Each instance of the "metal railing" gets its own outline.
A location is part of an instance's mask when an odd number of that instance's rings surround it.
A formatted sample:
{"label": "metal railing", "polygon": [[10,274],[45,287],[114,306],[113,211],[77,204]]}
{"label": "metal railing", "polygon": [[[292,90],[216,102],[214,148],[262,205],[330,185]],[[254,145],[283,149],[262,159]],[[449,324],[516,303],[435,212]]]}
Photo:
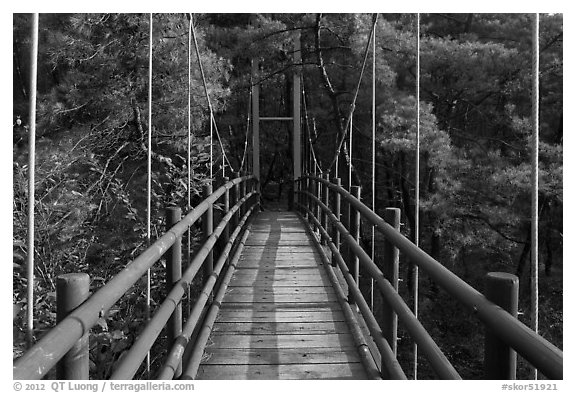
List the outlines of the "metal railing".
{"label": "metal railing", "polygon": [[[13,368],[13,379],[41,379],[59,362],[57,379],[88,379],[88,355],[87,334],[100,318],[166,253],[167,276],[166,281],[168,294],[137,339],[115,369],[112,378],[128,379],[133,377],[163,328],[167,325],[167,347],[169,354],[160,376],[168,379],[181,373],[182,355],[197,324],[202,321],[205,308],[210,305],[213,291],[220,273],[228,269],[231,252],[236,259],[241,249],[240,235],[245,228],[252,213],[256,210],[259,203],[259,192],[254,176],[243,176],[227,182],[212,193],[208,188],[206,198],[181,219],[179,208],[170,208],[168,214],[168,231],[99,290],[79,304],[68,304],[63,309],[66,315],[31,348],[15,361]],[[203,223],[205,241],[181,275],[181,238],[201,218]],[[206,275],[203,290],[185,323],[182,327],[181,303],[185,292],[202,267]],[[221,198],[223,207],[223,216],[216,228],[212,229],[213,207]],[[215,266],[212,259],[214,247],[219,238],[226,243]],[[89,278],[71,281],[89,282]],[[61,298],[70,299],[69,293]]]}
{"label": "metal railing", "polygon": [[[339,268],[347,283],[349,301],[357,305],[382,359],[382,378],[405,378],[403,371],[399,370],[395,361],[397,334],[397,319],[403,324],[438,377],[448,379],[459,379],[459,375],[398,293],[398,253],[402,252],[413,263],[429,275],[432,280],[472,312],[487,328],[485,356],[491,358],[486,361],[485,375],[491,379],[515,378],[515,351],[550,379],[563,379],[563,352],[523,324],[512,314],[490,300],[411,242],[399,232],[400,210],[393,208],[386,209],[385,218],[380,217],[358,199],[359,191],[353,186],[354,195],[340,186],[340,179],[330,180],[315,176],[303,176],[298,182],[296,193],[296,205],[311,228],[319,233],[322,243],[328,246],[332,255],[332,267]],[[385,237],[382,271],[359,244],[359,231],[362,220],[373,227]],[[358,279],[360,266],[374,281],[384,300],[383,308],[384,322],[380,327],[359,288]],[[496,283],[496,291],[502,291],[502,287],[514,285],[511,275],[493,274],[489,278]],[[343,256],[340,250],[340,241],[347,246],[348,254]],[[346,226],[341,221],[341,210],[347,212]],[[507,370],[504,376],[501,370]]]}

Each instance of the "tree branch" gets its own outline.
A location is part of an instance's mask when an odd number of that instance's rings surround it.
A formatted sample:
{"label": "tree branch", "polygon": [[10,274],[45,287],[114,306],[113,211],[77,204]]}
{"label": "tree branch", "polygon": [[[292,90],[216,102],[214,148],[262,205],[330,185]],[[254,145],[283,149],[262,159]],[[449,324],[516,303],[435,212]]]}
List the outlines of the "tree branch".
{"label": "tree branch", "polygon": [[505,239],[511,242],[518,244],[526,244],[526,241],[516,239],[509,236],[503,232],[492,223],[485,217],[472,214],[462,214],[455,217],[462,218],[466,218],[482,222],[491,229]]}
{"label": "tree branch", "polygon": [[263,35],[253,40],[254,43],[260,41],[264,40],[278,34],[298,30],[312,29],[316,26],[314,25],[311,25],[307,26],[298,26],[290,28],[279,30],[269,33]]}

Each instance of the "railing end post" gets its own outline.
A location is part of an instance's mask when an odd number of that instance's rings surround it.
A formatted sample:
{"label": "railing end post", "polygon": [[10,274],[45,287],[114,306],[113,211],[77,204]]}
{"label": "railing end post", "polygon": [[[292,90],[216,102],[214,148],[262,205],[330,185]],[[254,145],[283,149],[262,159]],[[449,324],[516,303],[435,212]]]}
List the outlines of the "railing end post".
{"label": "railing end post", "polygon": [[[89,275],[85,273],[70,273],[58,276],[56,284],[57,302],[57,323],[63,320],[69,314],[79,306],[89,297],[90,279]],[[89,379],[89,335],[87,330],[84,334],[58,363],[57,368],[57,378],[64,380],[80,380]]]}
{"label": "railing end post", "polygon": [[[485,334],[485,349],[484,364],[485,378],[490,379],[511,380],[516,379],[517,354],[512,348],[501,340],[492,332],[487,328]],[[516,318],[518,314],[518,304],[519,280],[517,276],[512,274],[500,272],[490,272],[486,274],[485,283],[485,295],[487,299],[499,306]]]}

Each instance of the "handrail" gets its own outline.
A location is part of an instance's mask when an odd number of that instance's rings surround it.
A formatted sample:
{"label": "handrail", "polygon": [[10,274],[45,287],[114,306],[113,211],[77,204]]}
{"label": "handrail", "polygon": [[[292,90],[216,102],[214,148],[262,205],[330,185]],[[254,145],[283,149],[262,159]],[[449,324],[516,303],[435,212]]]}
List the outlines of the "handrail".
{"label": "handrail", "polygon": [[563,379],[563,352],[500,307],[491,302],[482,294],[468,284],[405,237],[399,233],[368,207],[345,190],[324,179],[314,176],[305,175],[301,179],[307,178],[324,184],[332,190],[338,193],[395,246],[399,249],[415,264],[424,270],[438,285],[471,310],[499,338],[507,344],[550,379]]}
{"label": "handrail", "polygon": [[[240,200],[222,219],[212,234],[206,241],[201,249],[196,255],[183,275],[163,301],[151,319],[135,341],[133,345],[120,362],[110,379],[121,379],[125,380],[130,379],[134,376],[153,344],[185,293],[185,289],[189,286],[201,267],[206,257],[213,248],[217,240],[232,216],[247,201],[257,193],[253,191]],[[234,237],[231,241],[235,241]]]}
{"label": "handrail", "polygon": [[22,380],[29,379],[40,379],[71,349],[75,342],[88,332],[91,327],[95,325],[99,318],[107,312],[144,273],[173,245],[177,238],[183,235],[224,193],[235,185],[255,179],[254,176],[244,176],[232,180],[223,185],[215,191],[149,247],[121,271],[104,286],[90,297],[80,306],[47,333],[29,350],[16,360],[13,366],[13,378]]}
{"label": "handrail", "polygon": [[[180,336],[175,341],[168,354],[167,358],[158,374],[157,379],[173,379],[176,370],[179,362],[183,357],[185,349],[193,333],[197,326],[204,308],[210,297],[225,261],[232,250],[232,244],[240,234],[241,230],[250,217],[256,205],[253,205],[244,216],[231,236],[230,241],[222,252],[222,254],[215,267],[213,273],[208,279],[193,308]],[[229,264],[232,265],[239,256],[249,232],[247,229],[242,236],[239,242],[233,257]]]}
{"label": "handrail", "polygon": [[[421,347],[422,353],[429,361],[431,367],[438,376],[443,379],[462,379],[458,373],[426,330],[415,316],[378,267],[324,203],[308,191],[302,192],[312,198],[325,213],[341,234],[343,239],[356,255],[370,276],[374,279],[384,298],[398,315],[399,319],[405,324],[406,328],[416,343]],[[317,224],[322,236],[329,242],[329,246],[337,261],[343,273],[348,270],[340,253],[331,241],[329,235],[313,215],[312,220]],[[354,302],[364,302],[361,310],[364,317],[370,317],[371,313],[365,301],[359,292],[357,286],[349,272],[344,275],[349,287],[354,289]],[[312,213],[309,209],[305,208],[307,212]]]}
{"label": "handrail", "polygon": [[299,204],[310,216],[313,222],[320,231],[321,236],[328,241],[328,245],[330,249],[335,257],[348,286],[350,292],[348,296],[352,295],[352,298],[358,307],[366,323],[366,325],[384,361],[382,363],[382,374],[390,379],[403,380],[407,379],[405,374],[394,354],[389,344],[383,336],[382,331],[363,296],[360,291],[347,267],[341,254],[337,249],[326,231],[320,224],[320,222],[313,214],[311,210],[306,207]]}
{"label": "handrail", "polygon": [[237,250],[230,262],[230,265],[223,278],[221,284],[209,309],[201,327],[195,342],[191,349],[187,364],[182,373],[181,379],[195,379],[211,332],[229,284],[234,273],[250,230],[247,230],[241,240]]}
{"label": "handrail", "polygon": [[[322,245],[321,240],[317,238],[312,230],[311,226],[305,223],[305,228],[312,238],[320,255],[323,264],[331,284],[334,289],[337,299],[342,309],[349,327],[361,362],[364,366],[368,379],[380,380],[384,379],[370,349],[370,346],[354,311],[349,301],[349,296],[344,290],[335,271],[335,267],[327,254],[325,249]],[[387,365],[388,376],[392,379],[407,379],[397,359],[394,358],[391,363]],[[296,211],[302,222],[306,222],[301,212]],[[395,377],[389,370],[398,371]],[[393,352],[386,341],[386,345],[389,349],[389,354]],[[349,272],[342,271],[342,274],[350,276]],[[369,309],[365,300],[364,305]],[[357,291],[352,296],[357,296]],[[355,288],[359,293],[359,288]]]}

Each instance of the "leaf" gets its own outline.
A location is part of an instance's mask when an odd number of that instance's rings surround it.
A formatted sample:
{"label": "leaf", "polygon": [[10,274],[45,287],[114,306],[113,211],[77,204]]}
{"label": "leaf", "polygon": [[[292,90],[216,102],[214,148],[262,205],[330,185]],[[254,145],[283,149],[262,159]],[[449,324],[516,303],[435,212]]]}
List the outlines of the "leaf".
{"label": "leaf", "polygon": [[20,240],[14,240],[13,243],[13,247],[21,247],[25,249],[27,249],[27,247],[26,243]]}
{"label": "leaf", "polygon": [[108,326],[106,320],[103,318],[99,318],[96,323],[101,327],[103,331],[107,332],[108,330]]}

